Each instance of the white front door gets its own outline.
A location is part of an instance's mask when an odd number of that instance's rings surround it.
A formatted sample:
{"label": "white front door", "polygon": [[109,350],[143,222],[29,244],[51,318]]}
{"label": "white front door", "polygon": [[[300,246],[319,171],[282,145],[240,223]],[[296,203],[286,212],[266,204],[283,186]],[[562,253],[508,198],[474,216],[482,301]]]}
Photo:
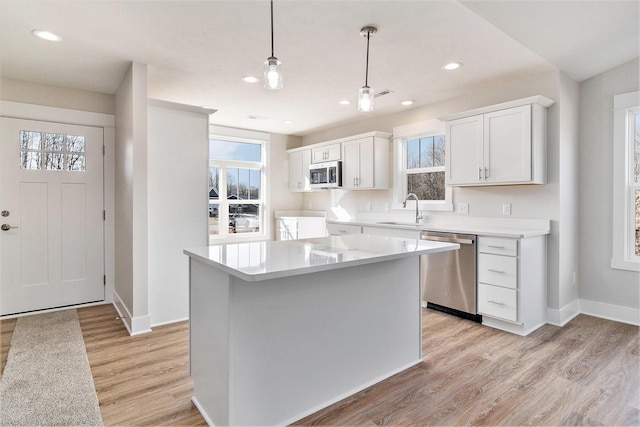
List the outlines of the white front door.
{"label": "white front door", "polygon": [[0,315],[4,315],[104,300],[103,141],[103,128],[6,118],[0,120],[0,256]]}

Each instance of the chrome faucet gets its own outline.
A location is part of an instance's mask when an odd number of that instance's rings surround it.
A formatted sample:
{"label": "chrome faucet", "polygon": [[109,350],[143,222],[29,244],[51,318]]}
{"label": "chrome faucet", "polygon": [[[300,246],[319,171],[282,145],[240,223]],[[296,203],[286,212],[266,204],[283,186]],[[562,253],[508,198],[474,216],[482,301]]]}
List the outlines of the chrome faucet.
{"label": "chrome faucet", "polygon": [[418,224],[419,220],[423,218],[422,215],[420,215],[418,206],[419,202],[419,200],[417,196],[413,193],[408,193],[404,200],[403,205],[406,209],[407,201],[411,198],[413,198],[416,202],[416,210],[415,223]]}

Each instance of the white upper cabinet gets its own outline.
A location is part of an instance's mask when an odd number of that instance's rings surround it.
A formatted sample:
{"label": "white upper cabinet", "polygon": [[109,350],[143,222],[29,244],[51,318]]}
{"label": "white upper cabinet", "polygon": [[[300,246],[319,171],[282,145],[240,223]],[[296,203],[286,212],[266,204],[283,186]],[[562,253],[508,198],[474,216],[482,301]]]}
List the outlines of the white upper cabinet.
{"label": "white upper cabinet", "polygon": [[309,167],[311,162],[311,149],[305,149],[305,150],[289,152],[289,189],[293,192],[299,192],[310,191]]}
{"label": "white upper cabinet", "polygon": [[333,161],[341,159],[341,147],[340,143],[336,143],[338,144],[333,144],[320,146],[312,149],[312,163],[319,163],[327,161]]}
{"label": "white upper cabinet", "polygon": [[389,136],[378,135],[374,135],[342,142],[342,157],[343,189],[354,190],[381,189],[388,189],[390,182],[390,149]]}
{"label": "white upper cabinet", "polygon": [[447,119],[446,157],[447,185],[459,186],[505,185],[512,184],[546,184],[546,108],[554,102],[542,97],[534,97],[477,110],[482,114],[461,113]]}

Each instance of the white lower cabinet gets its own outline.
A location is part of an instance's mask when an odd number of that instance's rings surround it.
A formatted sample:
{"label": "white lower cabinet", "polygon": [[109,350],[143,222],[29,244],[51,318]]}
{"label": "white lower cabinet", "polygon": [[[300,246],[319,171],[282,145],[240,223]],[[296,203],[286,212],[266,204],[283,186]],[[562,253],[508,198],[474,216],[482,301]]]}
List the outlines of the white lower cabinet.
{"label": "white lower cabinet", "polygon": [[478,312],[484,316],[482,324],[525,336],[546,323],[546,236],[537,236],[519,239],[479,236],[478,242],[477,277]]}
{"label": "white lower cabinet", "polygon": [[370,234],[387,236],[403,238],[414,239],[420,239],[421,230],[409,230],[405,229],[384,227],[368,226],[363,226],[362,231],[363,234]]}

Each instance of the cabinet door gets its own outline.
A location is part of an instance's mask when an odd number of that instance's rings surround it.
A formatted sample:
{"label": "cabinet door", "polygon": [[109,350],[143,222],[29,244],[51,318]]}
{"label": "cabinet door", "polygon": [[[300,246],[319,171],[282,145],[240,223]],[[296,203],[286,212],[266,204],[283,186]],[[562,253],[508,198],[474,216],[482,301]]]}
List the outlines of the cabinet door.
{"label": "cabinet door", "polygon": [[375,167],[374,160],[375,162],[374,141],[373,137],[370,137],[358,140],[359,171],[359,175],[356,188],[361,189],[366,189],[373,188],[375,183],[374,180]]}
{"label": "cabinet door", "polygon": [[342,160],[343,188],[348,189],[352,189],[357,188],[357,180],[360,174],[358,140],[342,143]]}
{"label": "cabinet door", "polygon": [[311,150],[306,150],[289,153],[289,187],[290,191],[295,192],[310,191],[309,172],[309,166],[311,162]]}
{"label": "cabinet door", "polygon": [[482,183],[483,117],[479,115],[454,120],[447,122],[447,127],[446,142],[447,148],[446,153],[447,185],[477,185]]}
{"label": "cabinet door", "polygon": [[507,183],[530,182],[532,175],[531,104],[519,107],[488,113],[484,115],[484,179],[486,183]]}
{"label": "cabinet door", "polygon": [[312,149],[312,163],[320,163],[326,161],[326,154],[325,147],[321,147],[317,148]]}
{"label": "cabinet door", "polygon": [[324,145],[320,147],[312,149],[312,162],[315,163],[322,163],[320,162],[339,160],[341,159],[341,144],[337,143],[339,144]]}

